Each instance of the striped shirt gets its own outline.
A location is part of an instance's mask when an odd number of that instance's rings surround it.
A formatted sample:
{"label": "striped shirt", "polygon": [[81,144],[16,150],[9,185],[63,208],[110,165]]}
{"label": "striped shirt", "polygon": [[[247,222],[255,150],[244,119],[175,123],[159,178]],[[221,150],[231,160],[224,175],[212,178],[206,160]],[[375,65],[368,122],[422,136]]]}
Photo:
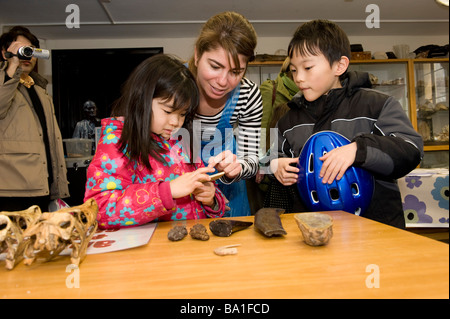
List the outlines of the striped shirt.
{"label": "striped shirt", "polygon": [[[240,174],[232,181],[237,181],[243,179],[247,179],[255,176],[258,170],[258,155],[261,132],[261,122],[263,111],[261,94],[257,84],[246,78],[241,79],[240,90],[238,101],[229,123],[234,127],[234,134],[236,138],[238,147],[237,152],[237,157],[243,168]],[[209,134],[204,134],[205,130],[214,130],[223,114],[224,109],[215,115],[207,116],[196,114],[194,121],[201,121],[201,138],[206,142],[210,140]],[[194,139],[200,140],[199,132],[195,131]],[[221,180],[226,183],[232,182],[224,177]]]}

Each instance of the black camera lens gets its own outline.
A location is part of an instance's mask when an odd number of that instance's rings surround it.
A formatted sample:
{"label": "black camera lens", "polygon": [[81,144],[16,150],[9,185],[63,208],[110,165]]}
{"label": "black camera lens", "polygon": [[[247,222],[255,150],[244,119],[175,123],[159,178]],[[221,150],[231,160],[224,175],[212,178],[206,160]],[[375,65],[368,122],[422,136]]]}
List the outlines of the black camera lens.
{"label": "black camera lens", "polygon": [[17,57],[18,55],[19,59],[23,59],[28,60],[32,58],[34,50],[33,48],[28,46],[20,47],[17,53]]}
{"label": "black camera lens", "polygon": [[22,54],[27,57],[31,57],[33,56],[33,52],[35,50],[31,47],[23,47]]}

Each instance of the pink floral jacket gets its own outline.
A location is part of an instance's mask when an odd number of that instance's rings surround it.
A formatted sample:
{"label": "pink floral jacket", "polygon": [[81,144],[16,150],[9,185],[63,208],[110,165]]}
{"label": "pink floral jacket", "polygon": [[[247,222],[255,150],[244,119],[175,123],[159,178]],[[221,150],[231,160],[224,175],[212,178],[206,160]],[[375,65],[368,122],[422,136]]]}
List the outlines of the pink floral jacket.
{"label": "pink floral jacket", "polygon": [[88,168],[85,199],[93,198],[98,202],[99,210],[97,218],[99,222],[99,228],[105,229],[139,225],[154,221],[163,221],[206,218],[211,217],[222,217],[225,210],[225,200],[220,190],[216,186],[216,193],[215,198],[219,208],[215,211],[195,200],[192,195],[181,198],[173,199],[171,193],[169,181],[187,172],[191,172],[204,165],[202,162],[192,165],[182,147],[181,143],[175,140],[165,140],[155,135],[151,136],[168,152],[162,155],[167,163],[162,163],[150,157],[150,164],[153,170],[148,170],[143,164],[129,159],[128,154],[120,151],[118,142],[120,138],[123,126],[123,118],[118,118],[107,118],[102,120],[102,134],[94,157]]}

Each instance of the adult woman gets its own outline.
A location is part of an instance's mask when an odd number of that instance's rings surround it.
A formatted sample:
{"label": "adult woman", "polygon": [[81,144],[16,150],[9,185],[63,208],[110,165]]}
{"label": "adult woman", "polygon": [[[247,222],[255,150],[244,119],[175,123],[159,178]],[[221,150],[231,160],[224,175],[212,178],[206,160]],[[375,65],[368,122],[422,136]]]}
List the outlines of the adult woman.
{"label": "adult woman", "polygon": [[201,156],[205,164],[214,165],[217,170],[225,172],[225,176],[220,179],[219,186],[229,201],[230,216],[250,215],[246,189],[245,180],[255,175],[258,169],[258,152],[261,132],[262,104],[261,94],[256,84],[244,77],[248,62],[253,59],[256,45],[256,33],[253,27],[246,18],[236,12],[224,12],[210,18],[204,25],[196,42],[194,55],[189,62],[189,67],[196,78],[200,93],[200,101],[194,124],[195,140],[201,139]]}

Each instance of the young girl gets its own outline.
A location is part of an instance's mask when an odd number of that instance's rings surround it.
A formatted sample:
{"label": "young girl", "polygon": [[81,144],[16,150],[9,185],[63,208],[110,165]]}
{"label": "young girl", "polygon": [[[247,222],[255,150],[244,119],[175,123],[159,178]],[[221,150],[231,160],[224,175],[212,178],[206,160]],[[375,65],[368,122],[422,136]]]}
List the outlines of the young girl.
{"label": "young girl", "polygon": [[190,72],[178,59],[165,55],[157,55],[142,62],[132,73],[125,84],[123,93],[115,105],[111,117],[102,120],[102,134],[94,157],[88,169],[85,199],[95,198],[99,206],[99,227],[104,229],[140,225],[152,221],[192,219],[223,216],[225,208],[223,195],[210,180],[209,174],[215,170],[211,167],[205,167],[201,160],[193,161],[188,155],[193,153],[184,145],[190,138],[171,138],[178,130],[182,131],[191,122],[199,102],[198,91],[195,80]]}

